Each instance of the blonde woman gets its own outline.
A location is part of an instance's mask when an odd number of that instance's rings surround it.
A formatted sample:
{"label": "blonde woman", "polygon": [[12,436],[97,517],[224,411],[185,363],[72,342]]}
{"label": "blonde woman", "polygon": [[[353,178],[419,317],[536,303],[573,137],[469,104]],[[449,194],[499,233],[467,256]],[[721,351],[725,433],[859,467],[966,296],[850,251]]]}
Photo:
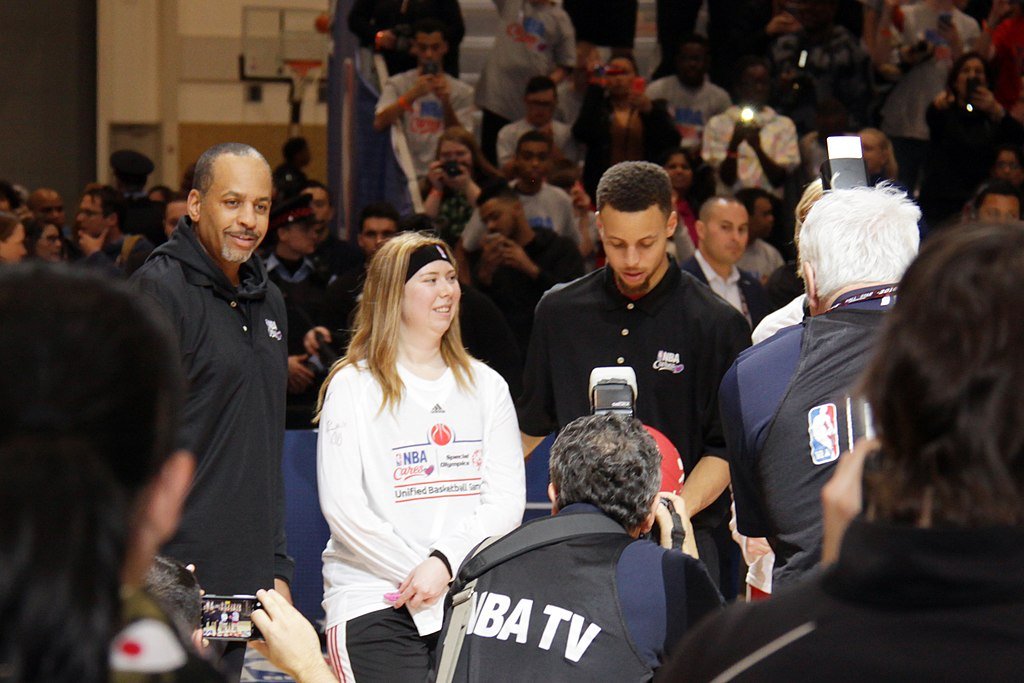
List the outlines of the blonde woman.
{"label": "blonde woman", "polygon": [[453,256],[443,240],[408,232],[387,242],[371,260],[348,354],[334,365],[320,392],[318,464],[319,502],[332,534],[323,555],[328,644],[332,665],[341,680],[422,681],[431,667],[447,584],[469,551],[487,536],[505,534],[520,523],[525,503],[524,465],[516,415],[506,385],[497,373],[465,353],[457,321],[460,292]]}

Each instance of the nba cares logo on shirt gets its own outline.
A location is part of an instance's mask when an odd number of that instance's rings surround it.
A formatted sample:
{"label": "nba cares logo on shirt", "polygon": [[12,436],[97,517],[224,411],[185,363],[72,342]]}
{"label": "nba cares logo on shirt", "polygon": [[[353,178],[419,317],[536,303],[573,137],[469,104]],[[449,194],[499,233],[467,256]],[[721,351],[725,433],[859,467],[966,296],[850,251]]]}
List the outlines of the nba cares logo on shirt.
{"label": "nba cares logo on shirt", "polygon": [[446,446],[452,441],[453,435],[452,430],[446,425],[441,423],[437,423],[430,429],[429,438],[432,443],[439,446]]}
{"label": "nba cares logo on shirt", "polygon": [[654,370],[663,371],[668,371],[674,374],[678,374],[682,372],[685,366],[680,361],[680,356],[678,353],[661,350],[657,352],[657,356],[652,366]]}
{"label": "nba cares logo on shirt", "polygon": [[830,403],[811,408],[808,414],[808,427],[809,441],[812,463],[816,465],[826,464],[837,460],[840,454],[837,420],[836,421],[837,410],[835,404]]}
{"label": "nba cares logo on shirt", "polygon": [[283,334],[279,329],[275,320],[265,319],[265,323],[267,328],[268,334],[269,337],[279,341],[283,340]]}

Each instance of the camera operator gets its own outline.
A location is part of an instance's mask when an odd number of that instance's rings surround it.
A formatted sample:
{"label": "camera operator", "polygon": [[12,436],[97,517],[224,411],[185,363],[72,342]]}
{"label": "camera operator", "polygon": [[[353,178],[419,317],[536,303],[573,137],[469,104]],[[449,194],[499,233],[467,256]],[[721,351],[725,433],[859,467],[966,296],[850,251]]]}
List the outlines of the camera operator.
{"label": "camera operator", "polygon": [[1024,623],[1020,618],[1021,577],[1016,569],[1024,558],[1024,487],[1022,459],[1024,404],[1018,399],[1024,378],[1024,363],[1014,341],[1024,336],[1020,312],[1024,287],[1024,234],[1018,225],[974,225],[943,233],[929,239],[900,282],[900,296],[885,325],[860,386],[872,409],[880,440],[861,442],[842,458],[823,494],[826,560],[836,561],[822,575],[764,603],[730,609],[691,632],[667,668],[665,680],[881,680],[906,681],[963,680],[1016,681],[1024,655]]}
{"label": "camera operator", "polygon": [[[722,600],[702,565],[691,557],[638,538],[652,528],[656,509],[662,505],[659,493],[661,457],[655,442],[638,421],[624,415],[601,414],[579,418],[566,425],[551,448],[549,495],[554,516],[533,521],[486,547],[464,563],[453,591],[477,575],[475,587],[477,614],[459,650],[446,636],[459,612],[448,609],[439,660],[443,664],[457,653],[454,681],[494,680],[496,671],[514,673],[515,680],[649,680],[684,632],[706,614],[719,610]],[[535,534],[549,532],[544,545],[534,542]],[[446,680],[443,669],[438,680]]]}

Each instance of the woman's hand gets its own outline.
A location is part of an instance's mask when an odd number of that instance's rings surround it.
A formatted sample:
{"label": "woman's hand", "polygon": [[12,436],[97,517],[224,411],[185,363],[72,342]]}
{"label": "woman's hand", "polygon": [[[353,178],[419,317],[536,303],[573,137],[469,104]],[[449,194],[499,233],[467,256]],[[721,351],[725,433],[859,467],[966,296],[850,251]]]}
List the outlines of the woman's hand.
{"label": "woman's hand", "polygon": [[452,578],[444,562],[436,557],[429,557],[413,569],[399,587],[400,596],[393,606],[397,609],[406,605],[414,609],[424,606],[432,605],[447,592],[448,585]]}
{"label": "woman's hand", "polygon": [[459,166],[461,173],[455,176],[449,176],[445,173],[444,182],[449,188],[462,194],[466,194],[466,190],[472,181],[471,174],[471,170],[467,164],[459,162]]}
{"label": "woman's hand", "polygon": [[426,177],[432,188],[443,192],[446,174],[443,169],[443,162],[439,160],[435,160],[429,165]]}
{"label": "woman's hand", "polygon": [[978,86],[971,95],[970,102],[979,110],[987,114],[993,119],[997,121],[1003,118],[1005,111],[995,98],[991,90],[984,86]]}
{"label": "woman's hand", "polygon": [[831,478],[821,491],[823,518],[823,537],[822,564],[826,565],[835,562],[838,557],[842,539],[849,524],[861,511],[863,504],[863,477],[865,461],[869,457],[873,457],[879,446],[879,442],[874,439],[861,439],[854,444],[853,450],[842,454],[839,459]]}
{"label": "woman's hand", "polygon": [[955,101],[955,96],[948,90],[939,93],[935,98],[931,104],[938,110],[944,110],[949,108]]}

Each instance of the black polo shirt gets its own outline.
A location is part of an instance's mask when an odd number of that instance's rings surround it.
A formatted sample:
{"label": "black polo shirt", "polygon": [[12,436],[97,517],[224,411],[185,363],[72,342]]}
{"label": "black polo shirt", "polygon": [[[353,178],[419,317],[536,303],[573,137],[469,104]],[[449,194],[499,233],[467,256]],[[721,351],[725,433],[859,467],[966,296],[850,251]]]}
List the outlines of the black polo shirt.
{"label": "black polo shirt", "polygon": [[[688,474],[705,453],[725,458],[725,442],[718,409],[718,388],[722,378],[740,351],[750,345],[750,329],[744,317],[698,281],[671,262],[663,279],[647,294],[635,302],[619,292],[610,269],[606,267],[547,292],[538,305],[524,373],[524,392],[518,404],[521,431],[534,436],[543,436],[590,412],[588,385],[592,368],[619,365],[632,367],[636,373],[638,392],[636,415],[643,422],[660,430],[678,449]],[[728,507],[724,496],[694,519],[714,527]]]}

